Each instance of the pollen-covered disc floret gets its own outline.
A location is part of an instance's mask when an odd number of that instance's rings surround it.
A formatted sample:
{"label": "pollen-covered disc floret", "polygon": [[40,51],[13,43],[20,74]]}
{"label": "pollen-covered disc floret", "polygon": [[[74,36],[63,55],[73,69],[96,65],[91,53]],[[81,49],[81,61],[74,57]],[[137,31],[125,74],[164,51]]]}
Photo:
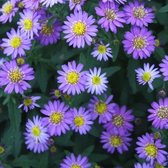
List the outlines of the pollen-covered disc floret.
{"label": "pollen-covered disc floret", "polygon": [[154,65],[150,66],[149,63],[145,63],[147,64],[144,64],[144,68],[139,68],[135,70],[136,72],[136,76],[137,80],[141,86],[142,85],[148,84],[150,88],[151,89],[153,90],[154,89],[152,84],[155,79],[160,77],[160,76],[158,68],[155,68]]}
{"label": "pollen-covered disc floret", "polygon": [[163,98],[165,99],[159,99],[159,101],[157,102],[152,102],[151,107],[153,108],[148,109],[148,111],[150,114],[148,116],[148,121],[152,121],[153,128],[154,127],[158,129],[168,129],[168,98]]}
{"label": "pollen-covered disc floret", "polygon": [[152,23],[154,19],[155,15],[154,17],[153,9],[151,8],[146,8],[143,2],[141,3],[137,0],[133,1],[135,2],[130,2],[129,4],[124,7],[124,10],[126,22],[128,24],[132,24],[130,25],[142,27],[145,26],[147,27],[149,23]]}
{"label": "pollen-covered disc floret", "polygon": [[95,96],[93,96],[93,97],[90,101],[88,105],[88,109],[90,112],[92,116],[92,118],[94,121],[97,117],[99,122],[100,123],[107,123],[112,117],[113,111],[114,113],[114,108],[116,105],[116,104],[112,102],[113,97],[112,95],[108,97],[104,97],[104,100],[102,100],[98,98]]}
{"label": "pollen-covered disc floret", "polygon": [[119,11],[118,5],[113,2],[105,2],[107,3],[100,2],[98,7],[95,8],[96,12],[97,15],[101,17],[98,21],[98,24],[102,26],[101,27],[105,29],[105,30],[107,33],[110,29],[113,33],[117,33],[117,27],[123,27],[123,23],[125,23],[124,14],[122,11]]}
{"label": "pollen-covered disc floret", "polygon": [[89,111],[82,107],[81,106],[78,110],[75,108],[71,109],[72,121],[71,126],[72,130],[76,131],[74,132],[78,132],[82,135],[83,134],[87,134],[87,132],[89,132],[91,128],[91,126],[93,123],[91,115]]}
{"label": "pollen-covered disc floret", "polygon": [[127,53],[128,54],[132,54],[133,58],[136,59],[145,59],[151,56],[155,49],[155,37],[153,36],[151,31],[148,31],[148,29],[143,27],[144,28],[134,27],[130,29],[132,30],[126,32],[124,36],[126,38],[123,41],[124,49]]}
{"label": "pollen-covered disc floret", "polygon": [[35,12],[31,10],[27,10],[29,9],[25,10],[24,9],[23,13],[20,13],[20,17],[21,17],[18,23],[18,27],[22,30],[21,31],[25,32],[28,37],[32,39],[33,39],[34,35],[38,36],[38,32],[41,28],[39,21],[40,15],[39,15]]}
{"label": "pollen-covered disc floret", "polygon": [[102,134],[100,138],[101,138],[101,143],[103,144],[103,148],[107,150],[108,152],[112,154],[113,153],[116,151],[120,153],[121,155],[124,151],[128,151],[128,148],[130,145],[131,138],[129,137],[130,135],[129,133],[125,134],[123,134],[119,132],[108,131],[104,131],[103,133],[102,131]]}
{"label": "pollen-covered disc floret", "polygon": [[48,128],[44,127],[43,122],[42,122],[40,117],[36,116],[35,117],[34,115],[33,120],[28,119],[27,123],[26,124],[26,130],[24,134],[25,138],[25,143],[27,147],[27,149],[28,149],[34,152],[35,153],[40,153],[45,151],[49,148],[48,147],[49,136],[47,132],[47,129]]}
{"label": "pollen-covered disc floret", "polygon": [[0,86],[6,86],[4,90],[6,93],[10,94],[14,91],[15,93],[19,93],[23,94],[24,91],[32,87],[27,83],[27,81],[30,81],[34,79],[34,73],[33,68],[32,68],[27,64],[26,64],[22,66],[18,66],[16,62],[16,61],[12,60],[14,61],[7,62],[2,65],[0,71]]}
{"label": "pollen-covered disc floret", "polygon": [[105,124],[104,123],[104,127],[107,131],[111,131],[113,130],[115,132],[127,133],[129,131],[133,131],[133,124],[131,123],[134,119],[134,116],[132,114],[132,110],[127,110],[127,107],[125,106],[120,107],[117,105],[115,105],[115,107],[113,111],[113,114],[110,120],[110,121]]}
{"label": "pollen-covered disc floret", "polygon": [[7,55],[8,56],[10,56],[11,55],[14,60],[17,56],[23,56],[27,53],[25,53],[26,50],[30,50],[31,46],[31,41],[32,40],[28,39],[27,35],[19,30],[19,29],[16,31],[12,28],[10,32],[11,33],[7,32],[7,37],[9,38],[3,38],[2,41],[1,47],[3,47],[4,48],[3,53]]}
{"label": "pollen-covered disc floret", "polygon": [[103,93],[107,90],[107,85],[108,81],[107,80],[106,73],[102,73],[101,75],[101,68],[98,68],[94,67],[92,71],[92,69],[88,70],[90,71],[86,73],[86,85],[85,83],[87,91],[87,92],[92,94],[95,93],[97,95],[99,95]]}
{"label": "pollen-covered disc floret", "polygon": [[90,168],[91,166],[92,165],[88,162],[88,158],[85,156],[78,155],[77,157],[72,153],[68,156],[66,156],[66,157],[62,162],[60,165],[60,168]]}
{"label": "pollen-covered disc floret", "polygon": [[2,5],[2,8],[0,8],[0,13],[2,13],[2,15],[0,15],[0,23],[1,21],[4,25],[7,21],[12,22],[12,20],[18,10],[17,6],[16,8],[16,4],[15,0],[11,0],[9,1],[8,1]]}
{"label": "pollen-covered disc floret", "polygon": [[167,152],[163,150],[165,149],[163,148],[167,147],[161,143],[161,139],[154,139],[154,138],[153,134],[145,133],[147,134],[140,136],[142,137],[138,137],[138,140],[136,144],[139,146],[136,149],[137,153],[139,157],[139,158],[146,159],[146,161],[150,162],[152,164],[157,161],[160,165],[161,164],[165,162],[167,157]]}
{"label": "pollen-covered disc floret", "polygon": [[85,44],[85,43],[90,46],[92,42],[92,37],[95,37],[98,30],[96,25],[94,25],[95,19],[94,20],[93,16],[89,16],[86,12],[78,11],[80,12],[75,11],[74,14],[69,15],[71,16],[67,16],[67,21],[64,22],[63,31],[65,35],[64,37],[69,45],[69,46],[73,46],[75,48],[84,48]]}
{"label": "pollen-covered disc floret", "polygon": [[49,101],[48,104],[44,105],[44,107],[41,111],[45,116],[42,120],[43,124],[47,126],[49,134],[52,136],[55,135],[55,136],[59,136],[66,133],[70,129],[69,125],[71,124],[71,114],[69,112],[69,107],[62,102],[58,101],[52,101],[54,102]]}

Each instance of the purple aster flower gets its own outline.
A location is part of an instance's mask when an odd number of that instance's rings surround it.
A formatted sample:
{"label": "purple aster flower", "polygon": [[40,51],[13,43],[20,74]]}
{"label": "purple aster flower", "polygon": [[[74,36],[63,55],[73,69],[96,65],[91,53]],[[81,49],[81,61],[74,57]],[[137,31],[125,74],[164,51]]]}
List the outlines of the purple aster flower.
{"label": "purple aster flower", "polygon": [[64,3],[64,0],[40,0],[40,1],[42,4],[43,5],[47,7],[51,7],[56,4],[60,3]]}
{"label": "purple aster flower", "polygon": [[104,129],[105,127],[107,131],[109,131],[113,130],[115,132],[120,132],[124,134],[125,133],[129,131],[133,131],[133,124],[131,123],[134,119],[134,116],[132,114],[132,110],[127,110],[127,107],[125,106],[120,107],[117,105],[116,105],[113,111],[113,114],[111,120],[105,124],[104,125]]}
{"label": "purple aster flower", "polygon": [[86,81],[85,85],[86,85],[87,92],[92,94],[94,93],[98,95],[99,95],[106,91],[107,90],[107,86],[106,84],[108,83],[106,75],[106,73],[101,74],[101,68],[98,68],[98,70],[95,66],[93,70],[92,69],[88,70],[90,71],[86,73]]}
{"label": "purple aster flower", "polygon": [[107,3],[100,2],[98,7],[95,8],[96,12],[97,15],[101,17],[101,19],[99,19],[98,24],[102,26],[101,27],[105,29],[106,32],[110,31],[108,30],[110,29],[113,33],[117,33],[117,27],[123,27],[123,23],[125,23],[125,21],[124,16],[125,16],[123,12],[119,11],[118,5],[112,2],[105,2]]}
{"label": "purple aster flower", "polygon": [[135,70],[137,74],[136,76],[137,80],[141,86],[142,85],[148,84],[151,90],[153,90],[153,86],[152,84],[155,79],[160,77],[159,71],[158,68],[154,68],[154,65],[153,65],[150,67],[149,63],[145,64],[144,63],[144,68],[139,68]]}
{"label": "purple aster flower", "polygon": [[22,0],[24,4],[24,7],[30,9],[38,9],[40,4],[40,0]]}
{"label": "purple aster flower", "polygon": [[79,132],[81,135],[86,134],[88,133],[86,132],[89,132],[91,128],[91,126],[93,123],[91,115],[89,111],[85,110],[85,108],[81,107],[80,107],[78,111],[76,108],[73,108],[71,111],[72,117],[72,121],[71,126],[72,130],[76,131],[74,132]]}
{"label": "purple aster flower", "polygon": [[86,42],[88,46],[90,46],[92,42],[92,37],[95,37],[98,30],[96,25],[93,25],[95,21],[96,20],[92,17],[94,16],[89,16],[86,12],[78,11],[80,12],[75,11],[74,14],[70,14],[70,16],[67,16],[67,21],[64,22],[65,26],[64,24],[63,28],[65,36],[64,38],[67,39],[67,43],[69,43],[69,46],[73,46],[74,48],[78,47],[79,48],[84,48]]}
{"label": "purple aster flower", "polygon": [[167,152],[163,150],[166,146],[162,144],[160,139],[154,139],[154,138],[153,134],[148,134],[147,132],[144,136],[143,134],[142,137],[138,137],[138,142],[136,144],[139,146],[136,149],[137,153],[140,158],[145,159],[151,163],[152,165],[156,161],[160,164],[164,163],[166,161],[167,153]]}
{"label": "purple aster flower", "polygon": [[90,168],[91,166],[92,165],[88,162],[88,158],[85,156],[78,155],[76,158],[75,156],[72,152],[69,156],[66,156],[66,157],[60,165],[60,168]]}
{"label": "purple aster flower", "polygon": [[45,151],[49,148],[48,147],[49,136],[47,132],[47,128],[45,126],[44,128],[43,122],[42,122],[40,117],[36,116],[34,118],[33,116],[33,121],[29,119],[28,120],[26,124],[26,132],[24,133],[25,137],[25,144],[27,145],[27,149],[28,149],[34,152],[35,153],[40,153]]}
{"label": "purple aster flower", "polygon": [[13,61],[7,62],[2,65],[0,72],[0,85],[3,86],[7,85],[6,86],[4,91],[9,94],[11,94],[14,90],[16,93],[20,93],[23,94],[23,92],[29,88],[31,88],[30,84],[27,83],[27,81],[30,81],[34,79],[34,73],[33,68],[32,68],[27,64],[20,66],[19,67],[14,59]]}
{"label": "purple aster flower", "polygon": [[168,98],[163,98],[165,99],[161,99],[157,102],[153,102],[151,105],[152,108],[148,109],[148,111],[150,114],[148,117],[148,121],[152,121],[152,124],[155,128],[160,129],[164,129],[164,128],[168,129]]}
{"label": "purple aster flower", "polygon": [[94,95],[92,99],[91,99],[89,104],[88,105],[88,109],[90,112],[92,116],[93,121],[94,120],[99,117],[99,123],[107,123],[112,117],[113,112],[114,114],[114,107],[117,105],[114,103],[112,103],[113,96],[112,95],[108,97],[103,98],[106,100],[101,100],[99,99],[95,96]]}
{"label": "purple aster flower", "polygon": [[35,102],[41,98],[40,96],[32,96],[28,97],[24,97],[22,105],[21,103],[18,108],[24,107],[23,108],[25,112],[28,112],[28,110],[31,110],[35,108],[36,107],[41,107]]}
{"label": "purple aster flower", "polygon": [[0,13],[2,13],[2,15],[0,17],[0,23],[1,21],[4,25],[9,19],[9,22],[12,22],[12,19],[15,15],[18,10],[17,6],[16,8],[15,5],[15,1],[13,0],[9,0],[11,1],[8,1],[4,4],[3,5],[1,9],[0,8]]}
{"label": "purple aster flower", "polygon": [[121,4],[125,4],[124,3],[128,1],[126,0],[103,0],[101,1],[105,3],[108,2],[116,2]]}
{"label": "purple aster flower", "polygon": [[42,121],[48,128],[48,131],[51,136],[55,135],[56,136],[61,136],[59,135],[64,134],[68,131],[66,130],[70,130],[69,124],[71,124],[71,115],[68,110],[70,108],[62,102],[58,101],[54,101],[54,102],[49,101],[48,104],[44,105],[44,108],[40,112],[47,116],[43,118]]}
{"label": "purple aster flower", "polygon": [[38,36],[38,32],[41,28],[40,23],[39,25],[39,20],[40,16],[35,12],[34,12],[31,10],[27,9],[22,12],[24,13],[20,13],[20,17],[21,17],[18,23],[18,25],[21,30],[21,31],[25,32],[28,37],[32,39],[33,39],[33,36],[34,34]]}
{"label": "purple aster flower", "polygon": [[56,43],[60,38],[60,34],[62,30],[62,29],[61,25],[59,21],[55,21],[52,25],[47,25],[46,21],[42,23],[42,27],[40,32],[39,33],[38,37],[36,38],[39,42],[40,40],[41,45],[47,46],[47,45]]}
{"label": "purple aster flower", "polygon": [[79,94],[84,91],[85,91],[85,84],[86,82],[85,71],[82,71],[83,67],[83,64],[76,64],[76,62],[74,61],[70,62],[68,62],[68,65],[62,65],[62,71],[60,70],[59,69],[58,74],[61,76],[58,76],[57,81],[60,85],[59,86],[59,90],[60,90],[64,93],[75,95],[75,94]]}
{"label": "purple aster flower", "polygon": [[150,164],[144,163],[142,164],[138,163],[136,164],[135,164],[134,168],[152,168]]}
{"label": "purple aster flower", "polygon": [[162,73],[164,77],[164,81],[167,81],[168,79],[168,67],[167,69],[168,65],[168,58],[167,54],[163,60],[162,58],[162,62],[158,65],[160,66],[160,70]]}
{"label": "purple aster flower", "polygon": [[106,131],[102,132],[102,134],[100,138],[101,138],[101,142],[103,145],[103,149],[105,149],[110,153],[112,154],[113,153],[116,151],[118,151],[121,155],[124,151],[128,151],[128,148],[130,145],[131,138],[129,137],[130,135],[129,133],[125,134],[121,134],[121,132],[115,132],[115,133],[111,131],[109,132],[104,132]]}
{"label": "purple aster flower", "polygon": [[10,34],[8,31],[7,34],[8,38],[3,38],[2,41],[1,47],[4,47],[4,49],[3,53],[7,55],[8,56],[10,56],[11,55],[14,60],[17,56],[24,56],[25,54],[25,50],[30,50],[31,44],[31,40],[28,39],[26,34],[21,32],[19,29],[16,32],[12,27]]}
{"label": "purple aster flower", "polygon": [[145,26],[147,27],[149,23],[152,23],[155,16],[154,17],[153,9],[151,8],[145,8],[144,3],[142,2],[138,2],[138,0],[133,1],[135,2],[130,2],[129,4],[124,7],[124,10],[126,22],[128,24],[132,24],[130,25],[142,27]]}
{"label": "purple aster flower", "polygon": [[73,9],[76,11],[79,11],[83,9],[81,8],[84,4],[86,0],[69,0],[69,4],[70,10],[74,10]]}
{"label": "purple aster flower", "polygon": [[106,61],[110,58],[108,57],[112,58],[112,52],[110,46],[109,48],[110,44],[109,43],[105,45],[101,42],[100,44],[96,44],[92,53],[91,54],[92,56],[97,58],[97,60],[101,61],[103,59],[105,61]]}
{"label": "purple aster flower", "polygon": [[140,58],[141,59],[145,59],[151,56],[155,49],[155,37],[153,36],[151,31],[149,31],[145,28],[143,28],[133,27],[130,32],[126,32],[124,36],[125,38],[125,40],[123,40],[124,49],[127,53],[128,54],[133,54],[133,58],[136,59]]}

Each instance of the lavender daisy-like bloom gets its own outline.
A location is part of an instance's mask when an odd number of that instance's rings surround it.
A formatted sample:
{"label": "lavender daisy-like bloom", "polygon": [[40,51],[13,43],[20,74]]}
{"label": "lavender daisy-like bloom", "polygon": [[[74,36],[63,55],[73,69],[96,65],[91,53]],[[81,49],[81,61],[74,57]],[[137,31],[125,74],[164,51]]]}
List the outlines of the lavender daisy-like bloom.
{"label": "lavender daisy-like bloom", "polygon": [[104,129],[105,127],[107,131],[109,131],[113,130],[115,132],[127,133],[129,131],[133,131],[133,124],[131,123],[134,119],[134,116],[130,113],[132,113],[132,110],[127,110],[127,107],[125,106],[120,107],[117,105],[116,105],[113,111],[113,114],[111,120],[105,124],[104,125]]}
{"label": "lavender daisy-like bloom", "polygon": [[30,97],[26,97],[23,99],[23,103],[19,105],[19,107],[18,108],[24,107],[23,108],[26,113],[27,112],[29,111],[27,110],[31,110],[35,108],[36,107],[41,107],[35,102],[41,98],[40,96],[28,96]]}
{"label": "lavender daisy-like bloom", "polygon": [[40,23],[39,25],[39,20],[40,16],[35,12],[34,12],[31,10],[30,10],[27,9],[23,11],[23,13],[20,13],[20,17],[21,17],[18,23],[17,22],[19,29],[20,27],[21,31],[25,32],[28,37],[32,39],[33,39],[33,37],[34,33],[37,37],[38,36],[38,32],[41,28]]}
{"label": "lavender daisy-like bloom", "polygon": [[68,65],[62,65],[62,72],[60,69],[58,72],[59,75],[57,79],[59,79],[56,81],[60,84],[59,86],[59,90],[60,90],[64,93],[75,95],[75,94],[79,94],[84,91],[85,91],[85,84],[86,82],[85,71],[82,71],[83,67],[83,64],[76,64],[76,62],[74,61],[70,62],[68,62]]}
{"label": "lavender daisy-like bloom", "polygon": [[144,63],[144,68],[139,68],[135,70],[137,74],[136,75],[137,80],[141,86],[142,85],[148,84],[151,90],[153,90],[154,89],[152,83],[154,80],[155,79],[160,77],[161,75],[160,76],[158,68],[154,68],[154,65],[153,65],[150,67],[149,63],[145,64]]}
{"label": "lavender daisy-like bloom", "polygon": [[105,149],[110,153],[112,154],[113,153],[116,151],[118,151],[121,155],[124,151],[128,151],[128,148],[130,145],[131,138],[129,137],[130,135],[129,133],[125,134],[121,134],[120,132],[115,132],[115,133],[111,131],[110,132],[108,131],[109,132],[104,131],[103,133],[102,131],[102,134],[100,138],[101,138],[101,142],[103,145],[103,149]]}
{"label": "lavender daisy-like bloom", "polygon": [[11,55],[14,60],[17,56],[24,56],[25,54],[25,50],[30,50],[31,44],[31,40],[28,39],[26,34],[21,32],[19,29],[16,32],[12,27],[10,34],[8,31],[7,34],[8,38],[3,38],[2,41],[1,47],[4,47],[4,49],[3,53],[7,55],[8,56],[10,56]]}
{"label": "lavender daisy-like bloom", "polygon": [[108,2],[114,2],[114,1],[118,3],[123,4],[128,1],[126,0],[103,0],[101,1],[105,3]]}
{"label": "lavender daisy-like bloom", "polygon": [[69,107],[62,102],[58,101],[54,101],[54,102],[49,101],[48,104],[44,105],[44,108],[40,112],[47,116],[43,118],[42,121],[48,128],[48,131],[51,136],[55,135],[56,136],[61,136],[59,135],[64,134],[69,130],[70,130],[69,124],[71,124],[71,115],[68,110],[69,110]]}
{"label": "lavender daisy-like bloom", "polygon": [[44,128],[43,122],[42,122],[40,117],[36,116],[32,118],[34,119],[32,120],[28,119],[27,123],[26,124],[26,132],[24,133],[25,137],[25,144],[27,145],[27,149],[28,149],[34,152],[35,153],[40,153],[45,151],[49,148],[48,147],[49,136],[47,132],[47,128],[45,126]]}
{"label": "lavender daisy-like bloom", "polygon": [[164,77],[164,81],[167,81],[168,79],[168,67],[167,69],[168,65],[168,58],[167,54],[163,60],[162,58],[162,62],[158,65],[160,66],[160,70],[162,73]]}
{"label": "lavender daisy-like bloom", "polygon": [[77,110],[78,109],[74,108],[71,110],[72,117],[72,121],[71,126],[72,130],[76,131],[74,132],[79,132],[81,135],[86,134],[90,131],[91,127],[91,126],[93,123],[91,115],[89,111],[85,110],[85,108],[81,107]]}
{"label": "lavender daisy-like bloom", "polygon": [[108,97],[105,97],[105,100],[101,100],[99,99],[95,96],[94,95],[92,99],[91,99],[89,104],[88,105],[88,109],[90,112],[92,116],[92,119],[95,120],[97,118],[99,118],[99,122],[100,124],[103,123],[107,123],[111,119],[114,112],[114,107],[117,105],[114,103],[112,103],[113,96],[112,95]]}
{"label": "lavender daisy-like bloom", "polygon": [[96,44],[94,48],[92,53],[91,54],[92,56],[97,58],[98,61],[102,61],[100,60],[104,59],[102,60],[106,61],[110,58],[112,58],[112,52],[110,46],[109,48],[110,44],[109,43],[105,45],[101,42],[100,44]]}
{"label": "lavender daisy-like bloom", "polygon": [[157,102],[152,102],[151,107],[153,108],[148,109],[148,112],[151,114],[148,117],[148,121],[152,121],[152,124],[155,128],[160,129],[164,129],[164,128],[168,129],[168,98],[163,98],[165,99],[159,99],[159,101]]}
{"label": "lavender daisy-like bloom", "polygon": [[27,81],[30,81],[34,79],[34,73],[33,68],[32,68],[27,64],[21,65],[23,66],[18,66],[15,60],[12,61],[8,62],[7,62],[2,65],[0,72],[0,85],[3,86],[7,85],[6,86],[4,91],[9,94],[11,94],[14,90],[16,93],[20,93],[23,94],[23,92],[29,88],[31,88],[30,84],[27,83]]}
{"label": "lavender daisy-like bloom", "polygon": [[40,4],[40,0],[23,0],[24,6],[25,8],[32,9],[38,9]]}
{"label": "lavender daisy-like bloom", "polygon": [[149,30],[146,28],[133,27],[130,32],[126,32],[124,36],[125,38],[125,40],[123,40],[124,49],[127,54],[133,54],[133,58],[136,59],[140,58],[141,59],[145,59],[151,56],[155,49],[155,37],[153,36],[151,31],[147,31]]}
{"label": "lavender daisy-like bloom", "polygon": [[152,23],[155,16],[154,17],[153,9],[151,8],[145,8],[144,3],[141,2],[141,3],[136,0],[134,2],[130,2],[129,4],[124,7],[124,10],[126,22],[128,24],[132,24],[130,25],[142,27],[145,26],[147,27],[149,23]]}
{"label": "lavender daisy-like bloom", "polygon": [[84,4],[86,0],[69,0],[69,6],[70,10],[73,10],[74,9],[75,11],[79,11],[83,9],[81,8]]}
{"label": "lavender daisy-like bloom", "polygon": [[151,165],[146,163],[140,164],[141,163],[136,163],[138,164],[135,164],[134,168],[151,168]]}
{"label": "lavender daisy-like bloom", "polygon": [[92,165],[88,162],[88,158],[85,156],[78,155],[76,158],[75,156],[72,152],[69,156],[66,156],[66,157],[60,165],[60,168],[90,168],[91,166]]}
{"label": "lavender daisy-like bloom", "polygon": [[100,2],[98,7],[95,8],[96,12],[97,15],[101,17],[101,19],[99,19],[98,24],[102,26],[101,27],[105,29],[106,32],[110,31],[108,30],[110,29],[113,33],[117,33],[117,27],[123,27],[123,23],[125,23],[125,21],[124,16],[125,16],[123,12],[119,11],[118,5],[112,2],[105,2],[107,3]]}
{"label": "lavender daisy-like bloom", "polygon": [[62,30],[62,29],[61,25],[59,21],[55,21],[52,25],[47,25],[47,23],[46,22],[42,23],[42,27],[40,32],[39,33],[38,37],[36,38],[41,44],[42,45],[47,46],[47,45],[56,43],[60,38],[60,34]]}
{"label": "lavender daisy-like bloom", "polygon": [[151,163],[149,164],[154,164],[155,160],[156,161],[160,164],[164,163],[166,160],[167,156],[167,152],[163,150],[163,149],[167,146],[162,144],[160,139],[156,139],[155,141],[153,134],[146,133],[145,135],[142,135],[142,137],[138,137],[138,142],[136,144],[139,146],[136,149],[137,153],[140,158],[145,159]]}
{"label": "lavender daisy-like bloom", "polygon": [[47,7],[51,7],[56,4],[60,3],[64,3],[64,0],[40,0],[40,1],[42,4],[43,5]]}
{"label": "lavender daisy-like bloom", "polygon": [[106,91],[107,90],[107,86],[106,84],[108,83],[106,75],[106,73],[101,74],[101,68],[97,68],[95,66],[93,70],[92,69],[88,70],[90,71],[86,73],[86,81],[85,85],[86,85],[87,92],[92,94],[94,93],[98,95],[99,95]]}
{"label": "lavender daisy-like bloom", "polygon": [[75,48],[84,48],[85,44],[85,43],[90,46],[92,42],[92,37],[95,37],[98,30],[96,25],[93,25],[95,21],[96,20],[92,17],[94,16],[90,16],[85,12],[80,11],[78,12],[75,11],[74,14],[70,14],[70,16],[67,16],[67,21],[64,22],[63,31],[65,35],[64,37],[69,45],[69,46],[73,46]]}
{"label": "lavender daisy-like bloom", "polygon": [[16,8],[15,5],[15,1],[13,0],[9,0],[11,1],[8,1],[4,4],[3,5],[1,9],[0,8],[0,13],[2,13],[2,15],[0,17],[0,23],[1,21],[4,25],[9,19],[9,22],[12,22],[12,19],[15,15],[18,10],[17,6]]}

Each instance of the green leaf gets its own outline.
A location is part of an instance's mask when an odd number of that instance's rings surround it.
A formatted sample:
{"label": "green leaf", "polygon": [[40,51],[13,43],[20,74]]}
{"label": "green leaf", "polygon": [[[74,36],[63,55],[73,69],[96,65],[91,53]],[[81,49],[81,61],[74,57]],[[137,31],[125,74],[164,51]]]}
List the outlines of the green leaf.
{"label": "green leaf", "polygon": [[168,12],[168,3],[166,6],[162,7],[159,11],[159,13],[164,13]]}
{"label": "green leaf", "polygon": [[105,75],[108,77],[109,77],[113,75],[115,73],[121,69],[119,66],[115,66],[111,67],[102,69],[102,72],[107,74]]}
{"label": "green leaf", "polygon": [[93,152],[95,146],[93,145],[90,146],[83,151],[83,155],[88,156]]}

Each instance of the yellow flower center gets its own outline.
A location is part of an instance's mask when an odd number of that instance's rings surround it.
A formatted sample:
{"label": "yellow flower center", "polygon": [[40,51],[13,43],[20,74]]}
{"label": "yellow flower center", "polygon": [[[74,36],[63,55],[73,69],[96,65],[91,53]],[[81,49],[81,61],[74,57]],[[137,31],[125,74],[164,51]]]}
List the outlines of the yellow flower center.
{"label": "yellow flower center", "polygon": [[51,154],[52,153],[55,153],[57,150],[58,149],[54,146],[53,145],[50,149]]}
{"label": "yellow flower center", "polygon": [[52,34],[53,32],[53,27],[50,27],[46,24],[42,26],[42,28],[41,33],[48,36]]}
{"label": "yellow flower center", "polygon": [[159,164],[160,163],[156,163],[155,166],[155,168],[164,168],[164,166]]}
{"label": "yellow flower center", "polygon": [[39,127],[38,126],[34,126],[32,129],[32,133],[35,137],[39,137],[41,133],[41,131]]}
{"label": "yellow flower center", "polygon": [[60,97],[61,95],[60,91],[59,90],[55,90],[54,93],[55,98],[56,97]]}
{"label": "yellow flower center", "polygon": [[2,9],[4,13],[9,14],[10,14],[13,9],[13,7],[12,3],[8,3],[4,5],[3,9]]}
{"label": "yellow flower center", "polygon": [[157,111],[157,116],[161,119],[168,119],[168,107],[160,107]]}
{"label": "yellow flower center", "polygon": [[32,105],[33,101],[31,98],[25,98],[23,103],[24,103],[25,106],[28,106]]}
{"label": "yellow flower center", "polygon": [[13,37],[10,41],[11,48],[12,47],[15,49],[21,46],[22,42],[21,38],[19,37]]}
{"label": "yellow flower center", "polygon": [[144,7],[140,6],[142,7],[138,7],[133,9],[133,13],[134,17],[139,18],[137,19],[143,18],[146,14]]}
{"label": "yellow flower center", "polygon": [[81,116],[77,116],[76,118],[75,116],[74,123],[77,127],[80,127],[84,125],[85,121],[83,117]]}
{"label": "yellow flower center", "polygon": [[29,31],[30,30],[32,29],[33,25],[33,23],[31,19],[25,19],[24,22],[24,28]]}
{"label": "yellow flower center", "polygon": [[62,121],[63,117],[63,114],[60,112],[56,112],[52,113],[50,117],[50,121],[54,124],[58,124]]}
{"label": "yellow flower center", "polygon": [[112,122],[115,124],[113,125],[119,126],[117,127],[123,126],[124,122],[124,120],[122,116],[121,115],[117,115],[113,117]]}
{"label": "yellow flower center", "polygon": [[92,79],[92,84],[95,85],[100,85],[101,83],[101,78],[98,76],[94,76]]}
{"label": "yellow flower center", "polygon": [[73,168],[80,168],[82,167],[76,164],[74,164],[70,167]]}
{"label": "yellow flower center", "polygon": [[6,151],[5,150],[3,146],[0,146],[0,154],[2,154]]}
{"label": "yellow flower center", "polygon": [[81,36],[85,34],[87,26],[86,28],[86,24],[80,21],[79,21],[75,23],[74,24],[72,28],[73,33],[78,36]]}
{"label": "yellow flower center", "polygon": [[99,53],[102,54],[106,53],[106,46],[102,45],[99,45],[98,48]]}
{"label": "yellow flower center", "polygon": [[23,75],[19,69],[17,68],[13,69],[13,70],[9,72],[9,78],[11,82],[16,83],[17,83],[23,79]]}
{"label": "yellow flower center", "polygon": [[146,46],[146,42],[144,38],[140,37],[136,37],[133,41],[133,44],[136,49],[142,49]]}
{"label": "yellow flower center", "polygon": [[157,38],[155,41],[155,46],[158,47],[160,46],[160,42]]}
{"label": "yellow flower center", "polygon": [[73,0],[71,1],[75,4],[80,4],[81,2],[81,0]]}
{"label": "yellow flower center", "polygon": [[23,65],[25,62],[24,58],[20,57],[18,58],[17,59],[17,64],[19,65]]}
{"label": "yellow flower center", "polygon": [[143,77],[142,75],[142,79],[146,82],[150,81],[151,77],[151,76],[150,72],[144,72]]}
{"label": "yellow flower center", "polygon": [[76,84],[78,82],[79,78],[79,74],[77,72],[73,71],[68,73],[67,72],[67,77],[66,78],[68,83],[71,84]]}
{"label": "yellow flower center", "polygon": [[24,3],[23,2],[19,2],[18,5],[19,8],[23,8],[24,7]]}
{"label": "yellow flower center", "polygon": [[112,21],[116,19],[116,15],[114,10],[108,9],[105,11],[105,14],[106,18]]}
{"label": "yellow flower center", "polygon": [[122,145],[122,141],[121,137],[117,136],[112,136],[110,139],[110,144],[114,147],[118,147]]}
{"label": "yellow flower center", "polygon": [[96,112],[100,115],[105,113],[107,109],[107,105],[103,102],[98,102],[96,105]]}
{"label": "yellow flower center", "polygon": [[145,151],[146,152],[148,156],[153,157],[155,158],[157,155],[158,151],[157,147],[153,144],[148,144],[147,146],[146,144]]}

